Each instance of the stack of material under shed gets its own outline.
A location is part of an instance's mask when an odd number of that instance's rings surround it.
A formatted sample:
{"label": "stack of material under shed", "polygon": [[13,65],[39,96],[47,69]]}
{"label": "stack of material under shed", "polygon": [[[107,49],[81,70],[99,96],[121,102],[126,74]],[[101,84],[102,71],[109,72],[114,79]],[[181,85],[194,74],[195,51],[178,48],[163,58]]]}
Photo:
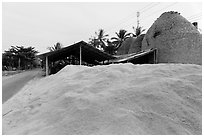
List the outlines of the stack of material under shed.
{"label": "stack of material under shed", "polygon": [[196,28],[195,26],[194,26],[187,20],[178,13],[176,12],[165,12],[156,20],[147,32],[143,40],[142,45],[142,50],[148,49],[151,48],[157,48],[158,50],[158,54],[157,59],[158,63],[183,63],[198,64],[202,64],[202,36]]}

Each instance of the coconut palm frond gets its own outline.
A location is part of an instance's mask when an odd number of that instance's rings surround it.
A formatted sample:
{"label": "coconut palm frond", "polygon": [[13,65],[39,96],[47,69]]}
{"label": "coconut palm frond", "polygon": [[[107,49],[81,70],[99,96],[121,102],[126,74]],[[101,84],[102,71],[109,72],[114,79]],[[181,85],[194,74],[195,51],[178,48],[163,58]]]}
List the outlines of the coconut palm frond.
{"label": "coconut palm frond", "polygon": [[59,50],[62,49],[63,46],[62,45],[60,42],[57,42],[54,46],[50,47],[47,47],[48,50],[53,51]]}
{"label": "coconut palm frond", "polygon": [[112,37],[111,40],[117,40],[118,42],[119,38],[113,37]]}
{"label": "coconut palm frond", "polygon": [[116,32],[115,33],[119,39],[120,35],[120,34]]}
{"label": "coconut palm frond", "polygon": [[96,32],[95,33],[95,37],[91,38],[89,38],[89,41],[90,45],[91,45],[101,50],[104,50],[107,44],[106,45],[107,37],[110,35],[106,34],[105,33],[104,29],[100,29]]}
{"label": "coconut palm frond", "polygon": [[108,37],[110,35],[107,34],[105,35],[104,36],[104,37]]}
{"label": "coconut palm frond", "polygon": [[128,37],[133,33],[128,33],[124,35],[124,37]]}
{"label": "coconut palm frond", "polygon": [[117,37],[112,37],[111,40],[115,40],[115,43],[117,40],[118,45],[117,43],[117,48],[119,48],[126,39],[130,37],[131,33],[127,33],[127,31],[123,29],[119,30],[119,32],[116,32]]}
{"label": "coconut palm frond", "polygon": [[146,30],[141,28],[143,27],[140,26],[137,26],[136,29],[133,25],[133,29],[134,31],[133,36],[137,37],[142,34],[143,30],[144,31]]}

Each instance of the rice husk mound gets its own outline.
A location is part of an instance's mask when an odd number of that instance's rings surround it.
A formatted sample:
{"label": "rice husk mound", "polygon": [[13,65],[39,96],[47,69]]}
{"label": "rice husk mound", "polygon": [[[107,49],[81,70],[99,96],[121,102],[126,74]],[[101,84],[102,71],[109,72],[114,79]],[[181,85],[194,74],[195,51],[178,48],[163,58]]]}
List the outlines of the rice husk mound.
{"label": "rice husk mound", "polygon": [[127,38],[118,49],[117,51],[117,55],[121,55],[128,54],[130,48],[132,44],[136,38],[134,37],[129,37],[131,38]]}
{"label": "rice husk mound", "polygon": [[179,14],[179,13],[171,11],[172,12],[166,12],[161,15],[153,24],[149,29],[146,34],[142,42],[142,50],[153,48],[157,48],[158,50],[157,59],[158,63],[183,63],[198,64],[202,64],[202,36],[195,26],[194,26],[186,19]]}
{"label": "rice husk mound", "polygon": [[58,135],[63,134],[84,134],[82,135],[93,134],[97,135],[106,134],[129,134],[194,134],[202,134],[202,70],[200,65],[186,64],[157,64],[135,65],[129,63],[125,64],[116,64],[101,66],[90,67],[84,66],[76,66],[68,65],[56,74],[30,82],[20,91],[14,96],[2,105],[2,112],[3,114],[2,123],[3,134],[27,134],[31,135],[36,134]]}
{"label": "rice husk mound", "polygon": [[117,51],[117,55],[122,55],[126,54],[137,53],[141,51],[142,44],[142,40],[143,40],[145,34],[141,34],[140,36],[136,37],[131,37],[127,39],[123,42],[121,46]]}
{"label": "rice husk mound", "polygon": [[135,53],[137,53],[141,51],[142,43],[143,37],[144,39],[145,34],[142,34],[140,35],[134,40],[129,49],[128,54]]}

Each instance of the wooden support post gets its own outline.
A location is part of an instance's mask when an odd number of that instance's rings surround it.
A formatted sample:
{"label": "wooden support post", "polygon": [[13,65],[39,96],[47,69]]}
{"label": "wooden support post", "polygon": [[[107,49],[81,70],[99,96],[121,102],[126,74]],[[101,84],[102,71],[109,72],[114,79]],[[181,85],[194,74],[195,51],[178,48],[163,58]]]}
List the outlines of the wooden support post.
{"label": "wooden support post", "polygon": [[80,49],[80,54],[79,65],[81,65],[82,61],[82,57],[81,52],[82,54],[81,46],[80,44],[80,48],[79,51]]}
{"label": "wooden support post", "polygon": [[157,64],[157,54],[158,52],[156,48],[154,53],[156,54],[154,54],[155,58],[154,56],[155,60],[155,63],[153,64]]}
{"label": "wooden support post", "polygon": [[156,49],[154,52],[154,64],[156,64]]}
{"label": "wooden support post", "polygon": [[154,52],[154,63],[152,64],[156,64],[156,49]]}
{"label": "wooden support post", "polygon": [[46,69],[45,67],[46,71],[46,76],[50,75],[49,74],[49,67],[48,60],[48,56],[46,56]]}

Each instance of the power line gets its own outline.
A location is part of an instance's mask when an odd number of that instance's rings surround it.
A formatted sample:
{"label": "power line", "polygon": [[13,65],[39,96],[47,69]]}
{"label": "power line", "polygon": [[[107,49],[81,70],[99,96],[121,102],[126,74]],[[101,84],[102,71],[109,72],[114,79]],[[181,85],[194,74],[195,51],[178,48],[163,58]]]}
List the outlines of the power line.
{"label": "power line", "polygon": [[[188,17],[192,17],[190,18],[190,22],[201,20],[201,16],[202,17],[201,15],[200,17],[201,13],[196,13],[198,14],[195,14]],[[155,13],[162,10],[167,7],[166,5],[165,7],[161,9],[156,11],[157,12],[152,12]],[[176,4],[177,2],[174,3],[169,5],[168,6],[169,7],[170,7]],[[128,26],[130,23],[133,23],[133,21],[129,23],[128,22]],[[170,19],[173,19],[177,16],[174,17]],[[167,22],[167,21],[166,20],[166,22]],[[127,25],[126,24],[126,26],[127,26]]]}
{"label": "power line", "polygon": [[158,3],[156,3],[150,7],[146,10],[141,12],[141,14],[147,11],[160,4],[160,2]]}
{"label": "power line", "polygon": [[[193,20],[191,21],[196,20],[200,20],[200,16],[198,16],[202,13],[196,13],[198,14],[194,14],[194,15],[187,17],[191,19],[188,20]],[[152,14],[156,13],[162,10],[173,6],[179,2],[175,2],[173,3],[168,5],[159,10],[155,11],[156,12],[150,13]],[[152,4],[145,7],[147,8],[148,7],[149,8],[148,11],[150,8],[155,6],[159,4],[157,3],[158,4],[153,4],[152,6]],[[136,17],[135,15],[135,17],[131,19],[132,21],[128,20],[128,24],[126,26],[128,25],[129,27],[130,22],[132,24],[135,20],[132,20],[133,19]],[[143,13],[147,11],[147,10],[142,10]],[[142,21],[149,19],[148,20],[151,18],[146,18]],[[142,18],[149,16],[150,15],[147,15]],[[126,20],[125,22],[127,22]]]}
{"label": "power line", "polygon": [[[131,10],[133,11],[129,14],[127,14],[129,15],[123,18],[119,21],[118,20],[119,23],[118,24],[122,22],[120,21],[123,21],[130,17],[135,16],[135,12],[136,14],[135,10]],[[154,3],[151,3],[147,5],[143,8],[146,8],[152,4]],[[111,28],[112,26],[116,26],[115,25],[111,25],[111,26],[107,28]],[[142,8],[141,7],[141,9],[142,9]],[[140,11],[140,10],[139,9],[139,11]]]}
{"label": "power line", "polygon": [[[161,9],[156,11],[150,14],[156,13],[162,10],[168,8],[166,7],[170,7],[178,3],[177,2],[170,4]],[[133,20],[132,22],[128,23],[128,25],[129,25],[133,23]],[[143,21],[147,19],[148,18],[144,19]],[[149,15],[145,16],[146,17]],[[149,17],[148,19],[150,19]],[[144,18],[144,17],[143,16],[143,18]],[[126,24],[126,26],[127,26],[127,25]]]}
{"label": "power line", "polygon": [[201,19],[203,17],[199,16],[197,17],[193,17],[195,18],[186,19],[188,20]]}
{"label": "power line", "polygon": [[[156,6],[161,3],[151,3],[146,6],[144,8],[141,8],[142,10],[139,10],[139,11],[142,11],[143,13],[150,9],[153,8],[154,6]],[[120,23],[120,25],[124,24],[125,22],[130,21],[127,19]],[[135,16],[136,12],[134,11],[134,14],[131,15],[131,16],[128,17],[129,18],[133,15],[134,17],[130,19],[133,19],[137,16]],[[111,30],[115,29],[116,26],[118,25],[114,25],[114,27],[112,27],[112,29],[108,30],[108,32],[111,32]],[[127,18],[127,17],[126,17]],[[110,28],[110,27],[109,28]]]}
{"label": "power line", "polygon": [[[175,16],[171,18],[169,19],[171,20],[177,17],[178,16]],[[195,21],[200,19],[198,17],[197,19],[191,21],[189,22]],[[168,19],[167,21],[164,21],[164,23],[168,23]]]}
{"label": "power line", "polygon": [[147,7],[149,8],[147,9],[140,11],[141,14],[147,11],[156,6],[160,4],[160,2],[156,3],[154,3],[151,7]]}
{"label": "power line", "polygon": [[197,13],[192,15],[186,18],[190,18],[198,15],[202,15],[201,11],[200,13]]}
{"label": "power line", "polygon": [[148,15],[143,17],[144,18],[145,18],[143,21],[148,19],[148,20],[152,18],[146,18],[147,17],[148,17],[153,14],[157,13],[167,8],[174,6],[174,5],[178,3],[176,2],[173,3],[168,5],[163,8],[152,13]]}
{"label": "power line", "polygon": [[138,10],[141,12],[145,11],[147,9],[151,6],[155,4],[154,2],[151,3],[147,5],[147,6],[142,9],[142,8]]}
{"label": "power line", "polygon": [[190,20],[188,21],[193,22],[198,21],[203,19],[200,18],[195,19]]}
{"label": "power line", "polygon": [[202,16],[199,14],[189,17],[187,17],[187,20],[189,20],[197,18],[201,18]]}
{"label": "power line", "polygon": [[191,22],[201,20],[203,19],[199,18],[194,18],[196,19],[187,20]]}
{"label": "power line", "polygon": [[195,17],[197,18],[187,19],[187,20],[191,22],[195,21],[202,20],[202,17]]}

